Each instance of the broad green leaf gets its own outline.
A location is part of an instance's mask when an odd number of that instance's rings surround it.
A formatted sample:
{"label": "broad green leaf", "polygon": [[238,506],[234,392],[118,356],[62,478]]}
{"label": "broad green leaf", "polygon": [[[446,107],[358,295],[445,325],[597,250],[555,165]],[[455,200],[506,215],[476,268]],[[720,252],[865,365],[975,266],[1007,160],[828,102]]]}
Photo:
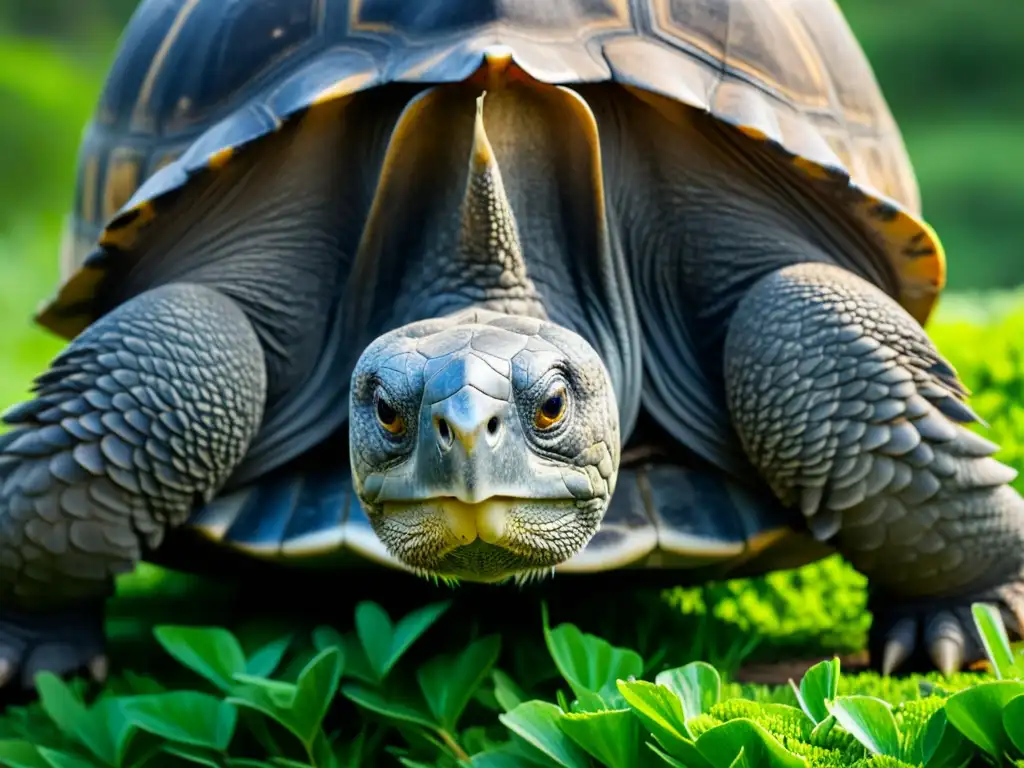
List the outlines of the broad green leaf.
{"label": "broad green leaf", "polygon": [[342,693],[357,705],[375,713],[397,720],[421,726],[428,729],[434,729],[438,726],[432,719],[430,713],[426,711],[416,703],[385,695],[377,690],[360,683],[352,683],[342,686]]}
{"label": "broad green leaf", "polygon": [[917,745],[913,745],[911,754],[907,755],[908,761],[922,764],[928,768],[959,768],[965,764],[976,751],[975,747],[967,740],[961,732],[948,723],[945,709],[939,709],[932,714]]}
{"label": "broad green leaf", "polygon": [[297,690],[296,686],[288,683],[243,675],[236,675],[236,680],[243,685],[235,689],[235,695],[227,697],[226,702],[234,706],[256,711],[278,723],[298,738],[303,738],[296,730],[293,721],[291,710]]}
{"label": "broad green leaf", "polygon": [[274,768],[272,763],[256,759],[246,758],[232,758],[228,757],[227,763],[229,766],[241,768]]}
{"label": "broad green leaf", "polygon": [[1013,677],[1014,669],[1014,661],[1009,639],[999,609],[994,605],[982,603],[975,603],[971,605],[973,619],[997,678],[1004,679]]}
{"label": "broad green leaf", "polygon": [[562,624],[552,630],[549,625],[546,603],[542,609],[543,628],[547,648],[559,671],[583,706],[591,711],[608,707],[621,707],[623,702],[616,686],[617,680],[640,677],[643,671],[643,660],[636,652],[629,649],[615,647],[605,640],[590,634],[584,633],[573,624]]}
{"label": "broad green leaf", "polygon": [[209,694],[187,691],[176,691],[135,697],[122,702],[123,711],[131,723],[140,729],[173,742],[220,751],[226,750],[232,738],[237,720],[237,711],[233,706]]}
{"label": "broad green leaf", "polygon": [[589,768],[589,759],[586,753],[572,741],[560,727],[559,722],[565,715],[558,707],[550,703],[535,700],[522,703],[511,712],[499,715],[499,720],[509,729],[563,768]]}
{"label": "broad green leaf", "polygon": [[289,634],[266,644],[253,653],[246,662],[245,672],[250,675],[262,677],[270,677],[279,666],[293,639],[293,635]]}
{"label": "broad green leaf", "polygon": [[102,760],[110,762],[114,760],[114,751],[107,732],[102,729],[97,729],[90,712],[64,680],[50,672],[42,672],[37,675],[36,684],[41,706],[46,714],[63,733],[86,747]]}
{"label": "broad green leaf", "polygon": [[735,759],[734,759],[728,768],[759,768],[749,761],[747,757],[745,748],[741,748]]}
{"label": "broad green leaf", "polygon": [[738,718],[721,724],[703,733],[697,740],[696,745],[701,754],[714,766],[731,766],[742,752],[747,764],[761,768],[806,768],[807,764],[804,759],[788,751],[774,736],[751,720],[746,718]]}
{"label": "broad green leaf", "polygon": [[394,630],[391,620],[387,613],[379,604],[365,600],[357,605],[355,611],[355,626],[360,642],[377,680],[382,680],[386,673],[387,662],[391,654]]}
{"label": "broad green leaf", "polygon": [[173,756],[190,763],[208,768],[221,768],[221,764],[216,753],[198,746],[181,743],[168,744],[163,747],[162,751]]}
{"label": "broad green leaf", "polygon": [[128,765],[129,757],[143,755],[147,749],[151,751],[155,748],[151,738],[139,732],[128,719],[123,710],[123,702],[127,699],[107,698],[95,703],[89,712],[93,725],[91,729],[98,741],[102,737],[104,748],[111,750],[113,757],[112,764],[119,766]]}
{"label": "broad green leaf", "polygon": [[321,652],[308,664],[299,676],[296,686],[296,692],[291,709],[295,731],[307,748],[311,748],[315,737],[319,733],[322,722],[337,692],[340,683],[344,660],[340,649],[332,648]]}
{"label": "broad green leaf", "polygon": [[867,749],[872,753],[896,758],[900,757],[900,739],[898,727],[890,705],[881,699],[868,696],[846,696],[836,698],[831,707],[831,713],[842,727],[851,734]]}
{"label": "broad green leaf", "polygon": [[276,756],[271,758],[271,761],[273,765],[279,768],[311,768],[310,764],[292,759]]}
{"label": "broad green leaf", "polygon": [[333,627],[325,626],[319,626],[312,633],[313,644],[317,651],[322,651],[332,647],[340,648],[343,652],[345,661],[343,672],[344,677],[354,678],[373,685],[380,682],[368,659],[358,638],[355,633],[341,634]]}
{"label": "broad green leaf", "polygon": [[476,641],[457,655],[436,657],[425,664],[417,671],[417,679],[425,699],[438,724],[450,732],[454,730],[459,718],[476,690],[488,674],[496,661],[500,652],[501,641],[499,635],[490,635]]}
{"label": "broad green leaf", "polygon": [[356,606],[355,619],[356,631],[364,652],[377,680],[383,680],[397,662],[411,646],[450,606],[450,601],[428,605],[409,614],[395,626],[386,612],[379,604],[365,600]]}
{"label": "broad green leaf", "polygon": [[316,627],[312,632],[311,636],[313,644],[317,651],[322,651],[332,647],[339,647],[344,648],[345,642],[343,635],[338,630],[333,627],[325,625],[321,625]]}
{"label": "broad green leaf", "polygon": [[636,764],[640,741],[639,724],[629,708],[617,710],[608,710],[596,713],[565,714],[558,722],[563,731],[578,745],[608,768],[633,768]]}
{"label": "broad green leaf", "polygon": [[1002,714],[1005,707],[1011,700],[1024,693],[1024,681],[994,681],[979,684],[956,693],[946,701],[945,710],[949,722],[981,749],[999,760],[1013,745],[1003,726]]}
{"label": "broad green leaf", "polygon": [[49,764],[53,768],[96,768],[96,764],[90,760],[79,756],[73,755],[40,746],[37,749],[39,753]]}
{"label": "broad green leaf", "polygon": [[1002,717],[1004,728],[1008,737],[1015,747],[1020,757],[1024,758],[1024,695],[1020,695],[1009,701],[1003,711]]}
{"label": "broad green leaf", "polygon": [[685,725],[685,718],[679,696],[665,686],[643,681],[628,682],[619,680],[618,689],[635,714],[657,740],[658,744],[672,756],[681,760],[694,768],[711,768],[697,750]]}
{"label": "broad green leaf", "polygon": [[234,688],[234,675],[246,672],[246,662],[243,650],[235,635],[223,628],[213,627],[159,626],[154,629],[155,637],[168,653],[182,664],[208,680],[225,692],[231,692]]}
{"label": "broad green leaf", "polygon": [[495,686],[494,693],[497,702],[505,712],[510,711],[528,698],[526,694],[510,676],[500,670],[494,669],[491,674]]}
{"label": "broad green leaf", "polygon": [[104,763],[120,766],[125,752],[133,730],[121,711],[119,699],[106,699],[99,702],[91,709],[87,708],[65,681],[49,672],[37,674],[36,682],[42,707],[54,723],[68,736],[84,746]]}
{"label": "broad green leaf", "polygon": [[75,693],[64,680],[49,672],[42,672],[37,675],[36,684],[42,708],[58,728],[68,736],[77,737],[81,729],[91,724],[88,710]]}
{"label": "broad green leaf", "polygon": [[389,671],[408,650],[450,607],[452,601],[442,601],[437,603],[427,605],[408,614],[400,620],[394,631],[390,657],[385,671]]}
{"label": "broad green leaf", "polygon": [[818,724],[825,720],[830,714],[825,703],[834,699],[837,694],[840,675],[840,662],[838,657],[818,663],[811,667],[804,675],[798,688],[790,681],[802,709],[814,723]]}
{"label": "broad green leaf", "polygon": [[246,687],[236,689],[236,694],[228,699],[231,704],[255,709],[281,724],[298,738],[308,751],[313,749],[324,717],[338,689],[343,662],[341,649],[332,647],[319,653],[303,668],[295,685],[242,674],[235,675],[236,680]]}
{"label": "broad green leaf", "polygon": [[41,756],[36,747],[27,741],[19,740],[2,740],[0,744],[0,764],[7,768],[53,768],[50,764]]}
{"label": "broad green leaf", "polygon": [[682,703],[684,715],[687,720],[700,714],[704,714],[720,701],[721,691],[721,679],[716,669],[706,662],[695,661],[678,668],[663,671],[655,677],[656,684],[664,686],[678,695]]}

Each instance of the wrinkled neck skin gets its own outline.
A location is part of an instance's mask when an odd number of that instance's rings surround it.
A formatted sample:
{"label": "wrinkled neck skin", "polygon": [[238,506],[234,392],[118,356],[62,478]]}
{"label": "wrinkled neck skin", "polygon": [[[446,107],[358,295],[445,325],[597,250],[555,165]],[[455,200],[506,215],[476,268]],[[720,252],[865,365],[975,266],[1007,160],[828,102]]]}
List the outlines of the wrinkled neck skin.
{"label": "wrinkled neck skin", "polygon": [[602,196],[592,173],[583,172],[597,157],[577,157],[555,141],[566,118],[561,112],[572,106],[565,94],[503,91],[488,95],[487,130],[484,126],[484,97],[474,102],[458,90],[438,88],[424,92],[410,104],[394,130],[383,177],[359,262],[366,273],[353,278],[356,302],[372,305],[367,319],[354,327],[375,336],[425,319],[450,318],[453,324],[473,315],[473,310],[546,321],[579,335],[597,351],[608,371],[625,427],[629,427],[639,403],[638,360],[618,315],[627,316],[616,280],[610,288],[594,277],[617,271],[608,264],[621,263],[622,258],[605,232],[604,214],[596,207]]}

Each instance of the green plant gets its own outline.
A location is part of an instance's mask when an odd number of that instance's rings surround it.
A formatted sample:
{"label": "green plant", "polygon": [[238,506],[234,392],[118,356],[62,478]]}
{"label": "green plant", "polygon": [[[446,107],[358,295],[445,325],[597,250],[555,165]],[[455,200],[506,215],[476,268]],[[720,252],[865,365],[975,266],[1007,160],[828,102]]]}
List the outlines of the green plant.
{"label": "green plant", "polygon": [[320,625],[306,639],[287,634],[246,650],[236,633],[217,627],[161,626],[153,632],[159,645],[192,675],[174,688],[130,674],[87,704],[80,683],[39,675],[40,703],[0,718],[0,765],[11,768],[131,768],[194,765],[222,768],[333,768],[378,764],[388,756],[407,768],[426,766],[488,768],[623,768],[665,765],[700,768],[848,766],[958,768],[972,764],[1024,764],[1024,681],[1020,674],[1021,657],[1010,648],[998,612],[982,604],[973,608],[994,672],[919,683],[888,701],[878,695],[877,676],[841,677],[839,659],[823,660],[787,686],[759,689],[753,697],[723,681],[715,667],[701,660],[658,672],[652,681],[641,679],[648,666],[640,655],[566,623],[551,627],[546,607],[542,612],[543,644],[559,675],[554,686],[524,687],[499,666],[502,644],[497,636],[474,637],[456,654],[418,655],[413,648],[448,609],[448,602],[425,606],[394,622],[379,605],[365,601],[356,606],[354,628],[346,633]]}

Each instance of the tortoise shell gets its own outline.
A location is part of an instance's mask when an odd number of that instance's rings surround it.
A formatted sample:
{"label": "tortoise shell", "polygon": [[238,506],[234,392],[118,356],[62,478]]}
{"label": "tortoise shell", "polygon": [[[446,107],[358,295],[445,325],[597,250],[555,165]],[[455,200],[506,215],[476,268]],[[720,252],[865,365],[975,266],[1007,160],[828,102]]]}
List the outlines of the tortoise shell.
{"label": "tortoise shell", "polygon": [[916,181],[899,132],[866,59],[834,0],[443,0],[427,4],[408,0],[144,0],[131,20],[81,148],[75,204],[61,259],[61,287],[36,317],[43,326],[71,339],[103,312],[96,298],[114,260],[132,259],[137,232],[159,219],[164,202],[197,174],[216,173],[239,150],[316,105],[391,82],[444,83],[504,73],[555,84],[614,81],[647,98],[672,100],[716,116],[771,152],[781,153],[808,181],[884,246],[899,281],[899,300],[918,321],[925,322],[944,283],[944,255],[935,234],[921,218]]}

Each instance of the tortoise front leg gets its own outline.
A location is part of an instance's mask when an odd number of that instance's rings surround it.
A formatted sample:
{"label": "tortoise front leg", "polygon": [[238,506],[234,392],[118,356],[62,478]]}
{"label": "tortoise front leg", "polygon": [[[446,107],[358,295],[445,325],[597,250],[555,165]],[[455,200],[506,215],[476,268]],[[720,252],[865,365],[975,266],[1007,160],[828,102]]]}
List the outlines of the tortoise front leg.
{"label": "tortoise front leg", "polygon": [[252,325],[235,302],[208,287],[174,283],[144,293],[106,315],[75,339],[37,380],[34,399],[9,411],[4,418],[14,429],[0,437],[0,687],[31,689],[36,672],[72,673],[88,665],[95,676],[103,673],[102,609],[117,574],[129,572],[145,553],[159,546],[168,528],[183,523],[198,500],[210,499],[241,460],[262,419],[266,387],[263,353]]}
{"label": "tortoise front leg", "polygon": [[799,264],[781,269],[760,280],[742,299],[728,329],[725,350],[725,376],[729,409],[747,454],[782,501],[800,508],[818,539],[830,542],[869,579],[874,620],[871,639],[872,660],[888,673],[906,661],[922,662],[921,646],[944,673],[982,655],[968,608],[974,600],[998,603],[1013,633],[1024,627],[1024,500],[1009,484],[1017,474],[991,457],[998,447],[963,426],[979,420],[964,402],[966,390],[917,322],[883,291],[842,269],[824,264]]}

